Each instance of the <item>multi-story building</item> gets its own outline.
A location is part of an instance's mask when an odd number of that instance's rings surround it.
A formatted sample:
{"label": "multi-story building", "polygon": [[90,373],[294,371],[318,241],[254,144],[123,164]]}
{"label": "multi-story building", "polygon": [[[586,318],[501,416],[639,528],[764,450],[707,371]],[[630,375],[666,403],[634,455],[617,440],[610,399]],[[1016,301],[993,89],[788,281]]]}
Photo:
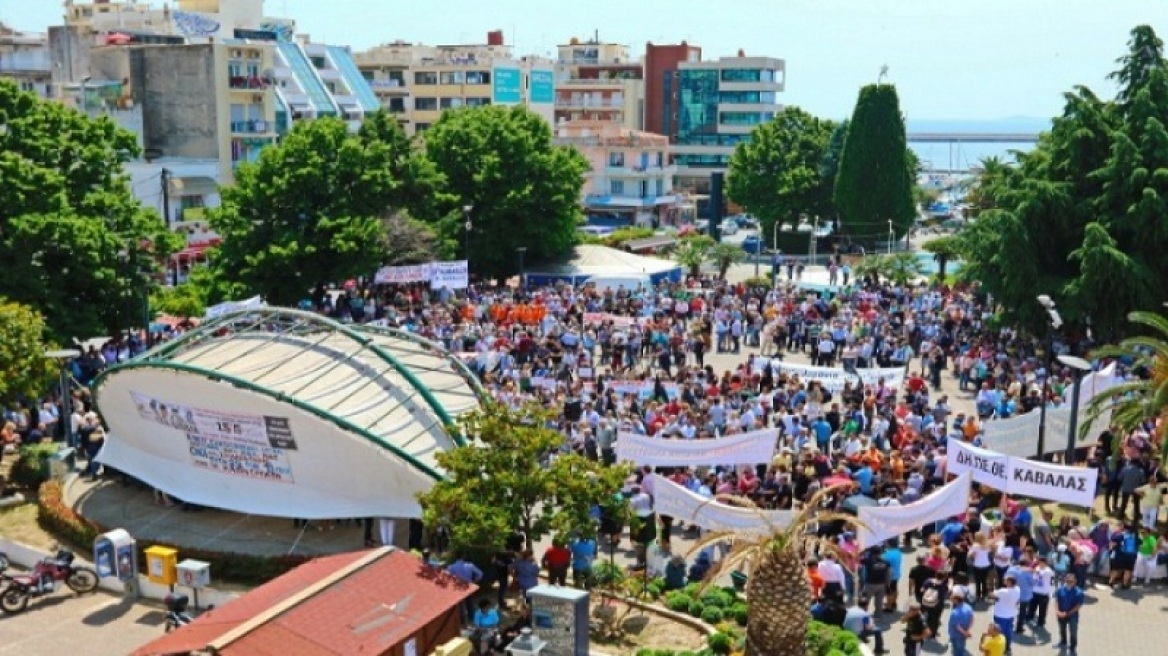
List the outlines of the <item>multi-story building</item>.
{"label": "multi-story building", "polygon": [[630,57],[628,45],[601,43],[597,38],[583,43],[573,37],[569,44],[558,46],[555,122],[587,120],[614,123],[632,129],[643,130],[644,100],[644,70],[640,62]]}
{"label": "multi-story building", "polygon": [[679,63],[677,71],[663,79],[663,134],[668,135],[673,146],[674,160],[678,167],[678,186],[704,193],[708,188],[711,171],[725,171],[736,144],[749,138],[749,134],[757,125],[770,121],[781,108],[777,95],[783,91],[785,80],[785,61],[767,57],[746,57],[741,51],[737,57],[724,57],[714,61],[691,61]]}
{"label": "multi-story building", "polygon": [[515,57],[510,46],[504,44],[502,31],[488,32],[486,44],[425,46],[398,42],[382,45],[354,55],[354,61],[383,107],[398,116],[399,122],[411,136],[422,133],[437,121],[443,111],[464,106],[509,105],[523,104],[550,121],[554,121],[555,79],[554,62],[536,57]]}
{"label": "multi-story building", "polygon": [[667,135],[666,126],[670,121],[667,116],[672,110],[672,99],[666,92],[666,80],[672,80],[681,63],[701,61],[702,49],[684,42],[674,45],[656,45],[647,42],[644,61],[645,95],[644,126],[648,132]]}
{"label": "multi-story building", "polygon": [[670,146],[667,137],[630,129],[607,121],[581,121],[561,122],[556,128],[556,144],[574,146],[589,161],[590,171],[586,174],[582,201],[586,214],[591,217],[604,216],[620,220],[629,224],[654,227],[677,224],[678,198],[673,189],[674,168],[670,163]]}
{"label": "multi-story building", "polygon": [[33,92],[43,98],[52,98],[55,92],[52,82],[52,60],[49,53],[47,34],[14,31],[0,22],[0,78],[13,79],[23,90]]}

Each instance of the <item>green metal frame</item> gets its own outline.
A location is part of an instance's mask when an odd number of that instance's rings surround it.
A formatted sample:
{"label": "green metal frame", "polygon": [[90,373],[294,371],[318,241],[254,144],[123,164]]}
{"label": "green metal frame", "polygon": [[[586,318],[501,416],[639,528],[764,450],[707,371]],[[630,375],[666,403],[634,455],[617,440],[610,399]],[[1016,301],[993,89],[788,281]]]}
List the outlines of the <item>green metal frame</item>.
{"label": "green metal frame", "polygon": [[445,480],[444,476],[418,460],[395,445],[388,443],[369,431],[313,405],[271,389],[222,372],[182,362],[143,360],[139,359],[120,364],[103,371],[95,378],[93,385],[94,402],[100,409],[100,395],[104,379],[115,373],[137,369],[157,369],[196,374],[204,377],[221,380],[246,390],[286,403],[364,438],[375,445],[387,449],[421,472],[437,481]]}
{"label": "green metal frame", "polygon": [[361,324],[357,329],[363,332],[374,332],[398,338],[432,349],[438,355],[453,365],[466,380],[481,401],[488,401],[490,397],[486,390],[472,370],[460,359],[452,355],[447,355],[448,350],[442,345],[404,330],[383,326],[375,326],[367,324]]}

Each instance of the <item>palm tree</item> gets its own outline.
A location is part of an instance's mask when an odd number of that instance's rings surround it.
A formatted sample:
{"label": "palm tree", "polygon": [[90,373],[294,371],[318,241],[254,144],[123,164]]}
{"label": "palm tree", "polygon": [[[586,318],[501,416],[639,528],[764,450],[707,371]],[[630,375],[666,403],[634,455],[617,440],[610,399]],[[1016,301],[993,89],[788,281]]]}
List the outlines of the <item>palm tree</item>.
{"label": "palm tree", "polygon": [[683,238],[679,241],[673,253],[674,260],[688,269],[688,275],[695,278],[701,275],[701,265],[706,261],[709,251],[714,243],[712,239],[706,236],[700,236]]}
{"label": "palm tree", "polygon": [[[710,584],[721,576],[741,569],[749,572],[746,588],[748,607],[745,656],[789,656],[806,654],[807,631],[810,618],[811,594],[805,563],[809,557],[828,552],[843,556],[838,547],[816,535],[814,523],[841,521],[853,526],[860,525],[851,515],[821,509],[822,500],[846,486],[836,486],[822,490],[813,496],[786,526],[775,526],[760,512],[760,518],[768,524],[768,531],[764,534],[745,536],[733,531],[712,532],[699,539],[691,549],[690,554],[716,543],[732,542],[732,550],[706,576],[702,586]],[[722,496],[717,500],[747,507],[758,508],[747,498]]]}
{"label": "palm tree", "polygon": [[887,271],[885,275],[895,283],[899,285],[904,285],[921,276],[924,272],[923,264],[913,252],[899,252],[887,256]]}
{"label": "palm tree", "polygon": [[716,266],[719,273],[719,277],[724,279],[731,264],[743,261],[747,253],[739,245],[730,243],[718,243],[708,250],[708,257]]}
{"label": "palm tree", "polygon": [[946,275],[946,270],[949,263],[960,256],[961,238],[955,235],[948,235],[931,240],[923,244],[922,250],[932,253],[938,267],[937,278],[938,282],[944,282]]}
{"label": "palm tree", "polygon": [[[1117,344],[1101,347],[1092,354],[1096,358],[1125,358],[1131,360],[1133,370],[1143,373],[1139,379],[1120,384],[1108,390],[1107,394],[1096,396],[1087,406],[1087,419],[1083,424],[1083,431],[1087,431],[1097,418],[1111,411],[1111,424],[1124,431],[1131,431],[1148,421],[1161,420],[1152,439],[1159,440],[1161,456],[1168,456],[1168,440],[1164,440],[1163,427],[1168,420],[1168,317],[1153,312],[1138,311],[1128,314],[1129,321],[1149,329],[1149,334],[1130,337]],[[1080,440],[1085,436],[1080,432]]]}
{"label": "palm tree", "polygon": [[854,271],[857,279],[862,279],[870,276],[875,282],[879,283],[881,276],[887,276],[889,272],[889,259],[887,255],[880,254],[866,255],[856,263],[854,267]]}

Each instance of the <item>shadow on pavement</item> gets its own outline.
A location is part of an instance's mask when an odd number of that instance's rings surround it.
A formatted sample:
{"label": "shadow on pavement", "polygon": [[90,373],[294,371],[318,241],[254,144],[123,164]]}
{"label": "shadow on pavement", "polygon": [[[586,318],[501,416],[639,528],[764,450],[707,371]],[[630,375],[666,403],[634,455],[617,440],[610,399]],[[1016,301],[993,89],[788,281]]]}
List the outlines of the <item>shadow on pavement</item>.
{"label": "shadow on pavement", "polygon": [[127,597],[118,602],[101,607],[82,618],[82,623],[88,626],[102,626],[116,621],[120,619],[135,606],[135,600],[131,598]]}

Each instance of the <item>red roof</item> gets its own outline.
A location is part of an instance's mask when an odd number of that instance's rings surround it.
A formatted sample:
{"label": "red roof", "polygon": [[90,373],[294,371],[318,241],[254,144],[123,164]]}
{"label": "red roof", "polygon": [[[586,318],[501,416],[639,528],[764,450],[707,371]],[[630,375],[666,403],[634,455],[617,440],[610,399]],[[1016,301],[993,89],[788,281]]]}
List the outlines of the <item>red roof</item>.
{"label": "red roof", "polygon": [[[182,654],[205,649],[236,629],[246,632],[217,647],[220,655],[320,656],[342,654],[381,654],[440,617],[475,591],[473,587],[405,552],[385,548],[373,551],[360,551],[315,559],[220,607],[199,616],[193,622],[138,649],[134,656]],[[336,578],[315,592],[309,590],[332,576]],[[272,613],[268,619],[256,617]]]}

